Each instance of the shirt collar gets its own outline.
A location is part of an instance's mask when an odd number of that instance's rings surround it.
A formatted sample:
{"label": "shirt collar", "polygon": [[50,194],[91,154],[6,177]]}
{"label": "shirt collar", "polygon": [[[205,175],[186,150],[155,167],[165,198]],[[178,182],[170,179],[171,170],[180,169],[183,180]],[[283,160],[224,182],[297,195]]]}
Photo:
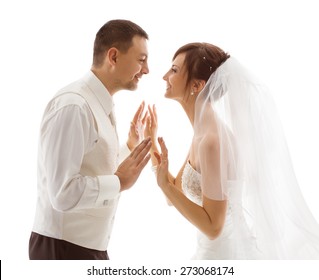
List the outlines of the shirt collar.
{"label": "shirt collar", "polygon": [[112,112],[114,104],[113,99],[113,98],[108,91],[101,81],[98,79],[92,71],[89,71],[84,77],[83,79],[84,81],[99,101],[103,108],[106,114],[108,115]]}

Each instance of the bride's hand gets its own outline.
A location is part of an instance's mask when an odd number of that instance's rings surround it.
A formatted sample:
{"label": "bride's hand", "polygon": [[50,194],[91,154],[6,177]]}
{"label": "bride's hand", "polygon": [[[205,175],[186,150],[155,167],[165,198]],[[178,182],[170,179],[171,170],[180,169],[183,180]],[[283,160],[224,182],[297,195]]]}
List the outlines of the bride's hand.
{"label": "bride's hand", "polygon": [[145,132],[145,128],[148,117],[148,111],[145,112],[144,117],[143,114],[145,106],[145,102],[143,101],[136,112],[131,122],[127,143],[128,146],[131,151],[140,143],[141,143],[144,137]]}
{"label": "bride's hand", "polygon": [[157,166],[156,174],[157,176],[157,184],[162,188],[167,187],[169,184],[169,179],[168,164],[169,166],[168,157],[168,150],[162,137],[159,137],[158,140],[161,150],[161,154],[160,154],[156,152],[154,153],[158,163]]}

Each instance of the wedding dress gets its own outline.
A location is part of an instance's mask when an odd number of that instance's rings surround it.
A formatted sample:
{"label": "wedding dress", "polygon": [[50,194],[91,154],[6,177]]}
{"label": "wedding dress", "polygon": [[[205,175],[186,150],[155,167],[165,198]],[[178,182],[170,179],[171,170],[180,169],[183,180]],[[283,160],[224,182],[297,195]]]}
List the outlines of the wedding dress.
{"label": "wedding dress", "polygon": [[[215,167],[210,163],[208,151],[204,156],[208,159],[206,165],[202,161],[193,166],[188,162],[185,166],[182,177],[182,189],[186,196],[198,205],[202,205],[202,195],[213,200],[227,200],[227,211],[224,226],[220,235],[215,240],[210,240],[203,233],[198,232],[196,252],[193,259],[319,259],[319,227],[308,207],[303,197],[296,179],[284,135],[276,109],[275,105],[266,87],[253,76],[235,59],[230,57],[211,75],[204,88],[197,98],[195,106],[194,141],[201,139],[213,131],[218,131],[220,150],[220,183],[216,184],[212,175]],[[194,154],[199,155],[198,149]]]}
{"label": "wedding dress", "polygon": [[[198,231],[197,236],[197,247],[196,252],[192,259],[201,259],[205,260],[214,259],[257,259],[261,258],[261,253],[258,251],[255,238],[251,232],[250,232],[245,220],[243,210],[241,206],[240,189],[239,191],[240,186],[235,186],[234,184],[232,191],[231,198],[229,199],[225,223],[221,234],[217,239],[213,240],[208,239],[204,234]],[[202,206],[201,175],[187,162],[182,175],[182,187],[183,191],[188,198],[195,203]],[[242,231],[246,237],[241,240],[241,244],[235,244],[238,238],[233,238],[233,235],[238,231]],[[231,218],[233,215],[239,217],[236,219]],[[240,221],[240,223],[236,223],[236,221]]]}

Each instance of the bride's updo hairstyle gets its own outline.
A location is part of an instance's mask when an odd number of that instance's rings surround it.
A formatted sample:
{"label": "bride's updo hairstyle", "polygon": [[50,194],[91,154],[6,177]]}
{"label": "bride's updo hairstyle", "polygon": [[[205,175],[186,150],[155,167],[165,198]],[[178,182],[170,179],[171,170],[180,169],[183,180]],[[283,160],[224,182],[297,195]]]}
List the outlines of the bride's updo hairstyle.
{"label": "bride's updo hairstyle", "polygon": [[185,53],[185,57],[184,64],[186,71],[187,78],[185,88],[187,88],[193,79],[203,80],[207,82],[212,73],[223,63],[231,56],[218,47],[212,44],[206,43],[200,43],[196,42],[194,43],[189,43],[179,48],[174,55],[173,60],[180,54]]}

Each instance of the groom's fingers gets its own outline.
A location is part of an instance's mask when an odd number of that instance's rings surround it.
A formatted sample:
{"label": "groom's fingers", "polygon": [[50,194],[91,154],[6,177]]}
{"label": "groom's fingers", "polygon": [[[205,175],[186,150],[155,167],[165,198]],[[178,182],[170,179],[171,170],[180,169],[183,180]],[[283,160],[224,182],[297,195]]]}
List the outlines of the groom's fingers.
{"label": "groom's fingers", "polygon": [[146,122],[148,118],[148,113],[149,115],[148,111],[146,111],[143,118],[142,119],[142,124],[144,125]]}
{"label": "groom's fingers", "polygon": [[142,162],[149,152],[151,147],[151,142],[148,142],[144,147],[140,153],[136,156],[135,160],[137,165],[140,165],[141,161]]}
{"label": "groom's fingers", "polygon": [[150,137],[149,137],[144,140],[135,148],[131,154],[131,157],[135,160],[137,161],[137,165],[139,164],[142,159],[146,156],[149,151],[151,147],[151,142]]}
{"label": "groom's fingers", "polygon": [[138,165],[139,172],[141,172],[142,168],[143,170],[144,168],[149,161],[151,157],[151,155],[149,154],[147,154]]}
{"label": "groom's fingers", "polygon": [[144,110],[145,104],[144,100],[140,105],[133,118],[133,121],[132,121],[135,125],[140,118],[141,120],[141,115]]}

